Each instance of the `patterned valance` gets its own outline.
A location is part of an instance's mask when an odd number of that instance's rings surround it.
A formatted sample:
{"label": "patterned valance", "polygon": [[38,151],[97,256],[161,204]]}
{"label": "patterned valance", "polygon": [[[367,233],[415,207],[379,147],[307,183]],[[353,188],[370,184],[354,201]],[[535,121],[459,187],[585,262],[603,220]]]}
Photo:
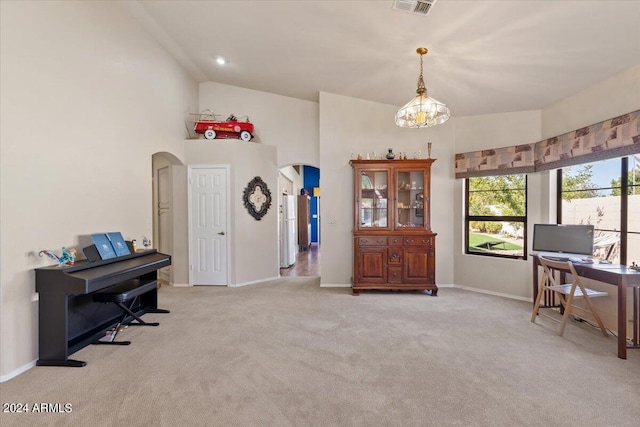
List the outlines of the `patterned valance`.
{"label": "patterned valance", "polygon": [[553,169],[635,154],[640,153],[640,110],[633,112],[536,143],[535,158],[535,170],[537,171]]}
{"label": "patterned valance", "polygon": [[535,143],[523,145],[486,150],[475,152],[456,154],[455,163],[456,178],[462,178],[492,175],[499,175],[525,173],[534,172],[534,163]]}
{"label": "patterned valance", "polygon": [[456,154],[455,167],[456,178],[525,173],[553,169],[640,153],[640,109],[627,114],[535,143],[467,153]]}

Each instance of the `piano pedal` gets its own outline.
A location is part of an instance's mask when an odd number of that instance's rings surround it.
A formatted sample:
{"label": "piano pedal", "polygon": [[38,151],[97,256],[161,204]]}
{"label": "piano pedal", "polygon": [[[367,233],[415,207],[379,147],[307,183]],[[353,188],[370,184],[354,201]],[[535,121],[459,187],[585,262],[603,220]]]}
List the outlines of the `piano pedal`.
{"label": "piano pedal", "polygon": [[121,323],[119,323],[111,329],[106,331],[105,335],[97,341],[92,343],[96,345],[130,345],[132,341],[115,341],[117,334],[123,329],[128,326]]}

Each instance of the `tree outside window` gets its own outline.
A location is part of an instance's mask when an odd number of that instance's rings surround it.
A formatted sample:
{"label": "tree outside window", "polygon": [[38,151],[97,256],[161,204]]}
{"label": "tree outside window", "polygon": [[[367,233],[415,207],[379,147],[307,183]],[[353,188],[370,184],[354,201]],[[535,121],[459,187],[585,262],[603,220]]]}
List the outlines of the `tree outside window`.
{"label": "tree outside window", "polygon": [[466,248],[465,253],[470,254],[524,259],[526,244],[526,175],[520,174],[467,178],[466,183]]}
{"label": "tree outside window", "polygon": [[558,194],[558,223],[569,224],[590,224],[595,226],[594,245],[594,257],[624,264],[640,260],[640,156],[625,157],[565,168],[557,170],[560,190]]}

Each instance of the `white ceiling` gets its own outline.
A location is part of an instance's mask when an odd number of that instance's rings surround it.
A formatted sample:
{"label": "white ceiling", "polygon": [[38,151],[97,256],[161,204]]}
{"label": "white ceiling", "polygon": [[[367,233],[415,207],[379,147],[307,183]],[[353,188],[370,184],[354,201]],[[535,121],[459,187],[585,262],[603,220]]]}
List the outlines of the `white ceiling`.
{"label": "white ceiling", "polygon": [[[136,17],[200,82],[213,81],[317,102],[321,91],[400,106],[414,97],[419,69],[419,57],[414,51],[421,45],[430,50],[424,58],[424,76],[429,95],[447,104],[455,116],[460,116],[540,109],[640,63],[640,1],[562,1],[552,0],[470,1],[438,0],[427,16],[392,10],[392,0],[363,1],[292,1],[188,1],[146,0],[129,5]],[[225,56],[230,63],[222,68],[213,61],[215,55]]]}

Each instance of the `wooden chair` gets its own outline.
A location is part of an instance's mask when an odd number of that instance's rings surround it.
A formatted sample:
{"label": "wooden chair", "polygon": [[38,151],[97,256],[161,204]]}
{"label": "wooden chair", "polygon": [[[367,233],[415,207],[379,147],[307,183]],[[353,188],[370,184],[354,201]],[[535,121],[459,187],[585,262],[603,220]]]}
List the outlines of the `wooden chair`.
{"label": "wooden chair", "polygon": [[[601,319],[592,303],[591,298],[608,295],[608,293],[594,290],[585,287],[572,262],[568,261],[556,261],[540,256],[539,259],[544,271],[539,283],[537,297],[534,306],[530,322],[534,322],[538,314],[544,314],[540,312],[540,303],[542,296],[545,292],[552,292],[559,296],[563,312],[560,328],[558,332],[559,337],[563,335],[567,320],[573,310],[578,310],[589,313],[593,316],[604,336],[607,336],[607,332]],[[559,272],[562,281],[566,276],[566,274],[570,274],[572,278],[571,283],[557,283],[555,276],[555,272]],[[584,298],[587,308],[578,307],[573,305],[574,298]],[[559,321],[557,318],[546,316],[555,321]]]}

